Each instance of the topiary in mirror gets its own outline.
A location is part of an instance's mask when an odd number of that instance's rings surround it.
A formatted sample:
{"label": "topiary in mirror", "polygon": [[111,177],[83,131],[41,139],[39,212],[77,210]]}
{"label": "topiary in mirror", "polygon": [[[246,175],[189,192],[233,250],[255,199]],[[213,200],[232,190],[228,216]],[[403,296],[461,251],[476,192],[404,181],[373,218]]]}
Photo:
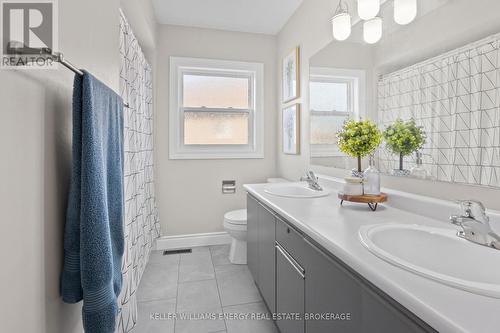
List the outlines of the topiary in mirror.
{"label": "topiary in mirror", "polygon": [[338,145],[341,151],[350,156],[358,159],[358,172],[362,173],[361,164],[361,158],[374,152],[382,141],[382,136],[376,124],[369,120],[358,120],[349,119],[344,124],[341,129],[337,134]]}
{"label": "topiary in mirror", "polygon": [[409,155],[418,150],[426,143],[426,135],[422,126],[417,126],[415,120],[411,119],[406,122],[398,118],[394,123],[388,126],[383,133],[383,136],[386,143],[386,147],[394,154],[399,154],[400,159],[399,170],[403,171],[403,157]]}

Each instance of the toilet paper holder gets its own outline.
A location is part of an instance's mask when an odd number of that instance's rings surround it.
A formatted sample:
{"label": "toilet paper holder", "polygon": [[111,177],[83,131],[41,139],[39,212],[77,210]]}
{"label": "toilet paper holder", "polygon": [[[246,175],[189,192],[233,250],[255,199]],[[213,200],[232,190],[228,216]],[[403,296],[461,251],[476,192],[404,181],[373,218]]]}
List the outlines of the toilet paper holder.
{"label": "toilet paper holder", "polygon": [[222,193],[225,194],[232,194],[236,193],[236,181],[234,180],[223,180],[222,183]]}

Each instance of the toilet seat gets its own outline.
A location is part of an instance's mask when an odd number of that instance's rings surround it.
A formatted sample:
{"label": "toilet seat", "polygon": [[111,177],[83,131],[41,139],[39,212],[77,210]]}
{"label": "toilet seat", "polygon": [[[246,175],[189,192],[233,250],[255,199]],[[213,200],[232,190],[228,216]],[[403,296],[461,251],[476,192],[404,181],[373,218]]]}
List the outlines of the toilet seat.
{"label": "toilet seat", "polygon": [[246,225],[247,223],[247,213],[246,209],[241,209],[239,210],[230,211],[224,215],[224,222],[228,224],[235,225]]}

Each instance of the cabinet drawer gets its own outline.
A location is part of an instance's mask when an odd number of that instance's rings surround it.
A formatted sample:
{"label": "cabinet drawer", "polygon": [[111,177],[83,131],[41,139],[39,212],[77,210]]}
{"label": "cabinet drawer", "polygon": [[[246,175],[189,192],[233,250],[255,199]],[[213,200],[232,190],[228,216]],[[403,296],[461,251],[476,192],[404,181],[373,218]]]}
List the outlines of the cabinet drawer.
{"label": "cabinet drawer", "polygon": [[282,249],[280,245],[276,245],[276,262],[277,272],[276,276],[277,282],[277,287],[276,292],[277,298],[276,303],[278,315],[289,315],[294,316],[290,318],[284,317],[277,317],[277,325],[282,333],[304,333],[305,325],[303,318],[304,314],[305,277],[303,268],[299,266],[286,250]]}
{"label": "cabinet drawer", "polygon": [[305,242],[302,235],[298,232],[292,227],[278,217],[276,221],[276,240],[299,264],[303,265],[305,253]]}

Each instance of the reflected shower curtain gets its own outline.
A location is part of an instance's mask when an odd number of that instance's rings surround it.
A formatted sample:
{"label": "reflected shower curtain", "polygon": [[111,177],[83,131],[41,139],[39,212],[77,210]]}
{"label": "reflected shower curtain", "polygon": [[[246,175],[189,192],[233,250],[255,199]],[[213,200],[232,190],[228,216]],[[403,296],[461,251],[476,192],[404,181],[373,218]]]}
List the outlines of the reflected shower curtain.
{"label": "reflected shower curtain", "polygon": [[155,200],[154,184],[153,141],[153,111],[152,74],[150,65],[146,61],[139,44],[122,12],[120,10],[120,56],[121,60],[120,75],[120,94],[125,103],[129,103],[129,108],[124,108],[124,179],[125,201],[125,217],[124,221],[125,249],[122,266],[123,282],[122,291],[118,303],[120,310],[117,319],[117,333],[130,332],[137,322],[137,312],[136,291],[145,268],[154,240],[160,236],[159,218]]}
{"label": "reflected shower curtain", "polygon": [[[500,176],[500,34],[496,34],[433,58],[382,76],[378,86],[378,119],[382,129],[399,118],[406,119],[414,118],[418,124],[424,127],[427,133],[427,142],[423,149],[423,165],[433,180],[494,187],[499,187]],[[398,157],[383,148],[380,152],[380,169],[385,173],[398,166]],[[405,162],[407,170],[416,165],[414,155]]]}

